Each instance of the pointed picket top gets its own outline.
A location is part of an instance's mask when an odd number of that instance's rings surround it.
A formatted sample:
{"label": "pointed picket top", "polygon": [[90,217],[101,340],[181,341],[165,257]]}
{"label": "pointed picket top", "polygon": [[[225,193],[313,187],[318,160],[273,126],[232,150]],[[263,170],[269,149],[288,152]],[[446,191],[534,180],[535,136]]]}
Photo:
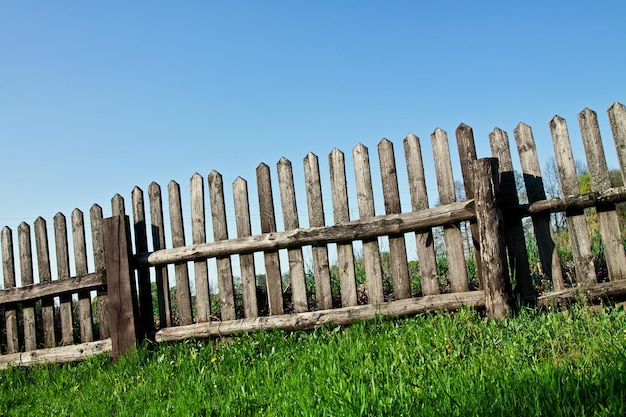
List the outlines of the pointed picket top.
{"label": "pointed picket top", "polygon": [[143,194],[143,190],[138,186],[134,186],[132,190],[131,194]]}
{"label": "pointed picket top", "polygon": [[344,156],[344,152],[335,147],[336,148],[333,148],[329,154],[329,159],[331,158],[335,158],[339,156]]}
{"label": "pointed picket top", "polygon": [[153,181],[149,185],[149,190],[160,190],[160,188],[161,188],[159,184]]}
{"label": "pointed picket top", "polygon": [[124,216],[125,214],[125,207],[124,198],[119,194],[115,194],[115,196],[111,199],[112,211],[112,215],[115,216]]}
{"label": "pointed picket top", "polygon": [[57,212],[53,218],[55,223],[58,222],[65,222],[66,220],[66,218],[64,214],[60,212]]}
{"label": "pointed picket top", "polygon": [[303,159],[304,166],[306,171],[307,167],[313,168],[319,166],[319,160],[316,154],[309,152]]}
{"label": "pointed picket top", "polygon": [[609,120],[615,144],[624,183],[626,184],[626,107],[622,104],[618,102],[615,102],[609,107],[608,112]]}
{"label": "pointed picket top", "polygon": [[359,154],[368,154],[368,149],[366,146],[359,142],[353,149],[353,153],[354,155]]}
{"label": "pointed picket top", "polygon": [[223,178],[221,174],[217,171],[214,168],[209,174],[207,178],[210,186],[211,185],[217,183],[221,183],[223,182]]}
{"label": "pointed picket top", "polygon": [[172,187],[180,187],[179,183],[174,180],[171,180],[168,184],[168,189]]}
{"label": "pointed picket top", "polygon": [[446,137],[447,140],[447,132],[439,127],[438,127],[432,132],[431,137],[433,137],[434,136],[438,138],[442,137]]}
{"label": "pointed picket top", "polygon": [[203,176],[197,172],[196,172],[191,176],[190,181],[192,184],[195,181],[203,181]]}
{"label": "pointed picket top", "polygon": [[42,227],[38,225],[43,225],[44,228],[46,225],[46,220],[41,216],[39,216],[35,219],[34,224],[35,228],[40,227]]}
{"label": "pointed picket top", "polygon": [[83,212],[79,208],[75,208],[72,212],[72,219],[76,218],[83,217]]}
{"label": "pointed picket top", "polygon": [[247,182],[243,177],[239,176],[233,181],[232,185],[234,189],[236,187],[238,188],[244,186],[248,187],[247,186]]}
{"label": "pointed picket top", "polygon": [[473,135],[473,128],[468,125],[464,123],[460,123],[457,128],[456,131],[457,136],[460,133],[468,133]]}
{"label": "pointed picket top", "polygon": [[383,137],[378,144],[378,148],[385,147],[389,147],[389,146],[393,147],[393,143],[388,139],[384,137]]}
{"label": "pointed picket top", "polygon": [[281,157],[277,163],[277,168],[280,169],[282,167],[291,169],[292,165],[291,161],[283,156],[284,157]]}
{"label": "pointed picket top", "polygon": [[269,169],[269,167],[266,163],[262,162],[256,168],[257,173],[270,170]]}

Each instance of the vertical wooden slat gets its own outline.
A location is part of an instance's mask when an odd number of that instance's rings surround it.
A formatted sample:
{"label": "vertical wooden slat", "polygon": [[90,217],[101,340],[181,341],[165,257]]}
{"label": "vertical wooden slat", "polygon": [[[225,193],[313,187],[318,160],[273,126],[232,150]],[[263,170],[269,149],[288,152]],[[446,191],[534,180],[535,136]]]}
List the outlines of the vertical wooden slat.
{"label": "vertical wooden slat", "polygon": [[[431,135],[431,139],[434,157],[436,175],[438,187],[440,204],[444,205],[452,203],[456,201],[451,161],[448,143],[448,138],[446,132],[438,128]],[[449,269],[451,290],[454,292],[463,292],[469,290],[468,280],[465,262],[463,246],[463,240],[459,225],[458,224],[444,226],[444,241],[446,249]]]}
{"label": "vertical wooden slat", "polygon": [[[57,213],[54,218],[54,228],[57,266],[57,276],[59,280],[70,277],[68,243],[66,219],[62,213]],[[60,299],[61,338],[59,345],[62,346],[73,344],[72,301],[71,295],[62,295]]]}
{"label": "vertical wooden slat", "polygon": [[622,103],[615,102],[609,107],[608,112],[609,120],[615,144],[620,167],[622,173],[623,183],[626,184],[626,108]]}
{"label": "vertical wooden slat", "polygon": [[[166,248],[165,233],[162,202],[161,188],[157,183],[153,182],[149,186],[148,191],[150,203],[151,227],[153,247],[154,251]],[[159,323],[161,328],[172,327],[171,314],[171,307],[169,287],[169,277],[167,265],[163,265],[155,267],[155,278],[157,286],[157,298],[159,309]]]}
{"label": "vertical wooden slat", "polygon": [[[99,205],[95,204],[90,208],[90,219],[94,266],[96,271],[105,271],[106,269],[104,254],[103,217],[103,213],[102,209]],[[108,309],[108,295],[106,290],[100,289],[97,292],[97,303],[100,340],[105,339],[110,337],[110,329]]]}
{"label": "vertical wooden slat", "polygon": [[[304,159],[304,171],[309,219],[309,223],[311,227],[321,227],[325,226],[319,165],[318,157],[310,152]],[[317,308],[321,310],[332,308],[332,297],[330,285],[330,269],[328,255],[328,251],[326,245],[314,245],[312,249],[314,269],[314,275],[316,286],[316,300]]]}
{"label": "vertical wooden slat", "polygon": [[[388,139],[384,138],[378,145],[378,151],[383,194],[386,214],[396,214],[401,213],[401,205],[396,170],[395,155],[393,145]],[[389,246],[390,252],[391,270],[394,286],[394,299],[397,300],[409,298],[411,297],[408,269],[408,264],[404,234],[396,236],[389,236]]]}
{"label": "vertical wooden slat", "polygon": [[[418,137],[410,133],[404,140],[404,147],[407,169],[411,201],[413,211],[419,211],[429,208],[428,196],[426,186],[421,146]],[[422,295],[434,295],[439,293],[439,289],[435,251],[435,247],[432,230],[416,231],[416,246],[418,257],[421,280]]]}
{"label": "vertical wooden slat", "polygon": [[[368,149],[362,144],[358,144],[353,150],[353,154],[358,205],[360,218],[365,219],[375,216],[375,211]],[[379,246],[377,239],[369,239],[363,241],[363,258],[366,275],[366,282],[368,301],[371,304],[376,304],[384,301],[384,295],[382,271],[380,260]]]}
{"label": "vertical wooden slat", "polygon": [[[464,186],[465,196],[467,200],[474,198],[474,185],[473,172],[472,168],[474,163],[477,159],[473,131],[471,127],[463,123],[461,123],[456,130],[457,145],[459,156]],[[476,266],[478,280],[482,289],[482,267],[481,252],[479,247],[478,234],[478,227],[476,221],[470,221],[470,232]]]}
{"label": "vertical wooden slat", "polygon": [[[258,317],[258,303],[256,289],[256,275],[254,261],[254,255],[250,254],[244,254],[239,256],[242,282],[242,286],[244,309],[244,314],[246,318],[251,318]],[[233,191],[236,221],[238,237],[244,237],[251,236],[251,227],[248,192],[247,183],[243,178],[239,177],[233,182]]]}
{"label": "vertical wooden slat", "polygon": [[[42,217],[38,217],[34,222],[39,282],[43,283],[51,281],[51,272],[49,248],[46,222]],[[44,348],[51,348],[55,346],[54,317],[54,307],[53,298],[44,298],[42,301],[42,312],[43,342]]]}
{"label": "vertical wooden slat", "polygon": [[[596,113],[586,107],[578,116],[579,123],[586,155],[592,190],[597,192],[606,191],[611,187],[607,165]],[[609,205],[596,207],[598,219],[609,277],[612,281],[626,278],[626,255],[620,232],[620,227],[614,203]]]}
{"label": "vertical wooden slat", "polygon": [[[256,169],[258,199],[259,203],[261,228],[261,233],[270,233],[276,231],[275,213],[274,208],[269,165],[262,163]],[[276,315],[283,314],[284,311],[282,293],[282,283],[280,265],[278,252],[274,251],[264,253],[269,310],[271,315]]]}
{"label": "vertical wooden slat", "polygon": [[[576,271],[578,283],[592,282],[596,282],[596,277],[593,258],[589,236],[583,210],[570,210],[566,212],[566,218]],[[552,137],[561,187],[562,195],[566,196],[579,194],[578,178],[576,173],[573,155],[566,122],[563,118],[556,116],[550,121],[550,129]]]}
{"label": "vertical wooden slat", "polygon": [[[208,177],[211,210],[213,231],[215,241],[228,240],[228,235],[222,176],[217,171],[213,170]],[[222,321],[235,319],[235,304],[231,261],[230,256],[217,257],[217,265],[219,292],[221,311],[221,317]]]}
{"label": "vertical wooden slat", "polygon": [[[12,230],[5,226],[2,230],[1,234],[2,254],[4,289],[14,288],[16,285],[14,256]],[[15,307],[12,306],[5,309],[6,336],[7,340],[6,349],[7,354],[19,352],[18,328],[17,313]]]}
{"label": "vertical wooden slat", "polygon": [[[31,233],[30,226],[23,222],[18,227],[18,239],[20,263],[21,281],[22,286],[32,285],[34,283],[33,276],[33,263],[32,256]],[[24,335],[24,345],[25,351],[35,350],[37,347],[35,321],[35,310],[33,302],[23,303],[22,310],[23,327]]]}
{"label": "vertical wooden slat", "polygon": [[[141,319],[141,325],[142,331],[149,335],[153,333],[154,327],[154,318],[152,302],[152,295],[150,268],[145,266],[137,269],[139,300],[139,304]],[[145,207],[143,190],[138,187],[134,187],[131,194],[132,202],[133,225],[136,253],[148,253],[148,247],[146,225]]]}
{"label": "vertical wooden slat", "polygon": [[[291,162],[285,158],[281,158],[277,164],[277,168],[282,209],[285,231],[293,230],[299,227],[299,223],[294,184],[292,166]],[[303,312],[308,310],[303,256],[301,248],[288,249],[288,257],[289,261],[292,298],[293,307],[296,313]]]}
{"label": "vertical wooden slat", "polygon": [[499,160],[500,200],[502,205],[501,209],[503,213],[505,240],[508,250],[509,265],[516,283],[516,291],[523,298],[532,296],[534,292],[531,280],[526,243],[521,219],[507,213],[510,208],[519,205],[519,201],[508,136],[503,130],[496,128],[489,134],[492,155]]}
{"label": "vertical wooden slat", "polygon": [[[76,275],[80,276],[88,273],[88,269],[86,247],[84,221],[84,217],[82,211],[75,209],[72,213],[72,233],[75,265]],[[78,295],[78,316],[81,339],[81,343],[89,342],[93,341],[93,327],[91,311],[91,300],[89,291],[81,291]]]}
{"label": "vertical wooden slat", "polygon": [[[514,130],[514,135],[516,142],[529,204],[546,199],[544,186],[534,139],[531,127],[521,122]],[[534,232],[537,244],[543,273],[552,281],[554,290],[559,291],[565,288],[560,262],[552,228],[550,224],[550,217],[549,213],[532,216]]]}
{"label": "vertical wooden slat", "polygon": [[[187,325],[193,322],[188,269],[187,262],[181,262],[174,265],[176,284],[176,292],[178,304],[178,316],[180,325]],[[185,238],[181,197],[179,184],[172,180],[168,185],[169,211],[171,225],[172,247],[181,247],[185,246]]]}
{"label": "vertical wooden slat", "polygon": [[124,216],[125,214],[125,203],[124,198],[119,194],[117,194],[112,197],[111,201],[112,213],[113,216]]}
{"label": "vertical wooden slat", "polygon": [[[329,163],[333,208],[334,224],[340,224],[345,223],[350,221],[345,164],[345,158],[343,152],[335,148],[329,155]],[[340,281],[341,298],[343,307],[353,306],[357,305],[356,278],[353,247],[351,243],[344,243],[342,244],[337,244],[338,266]]]}
{"label": "vertical wooden slat", "polygon": [[[192,238],[193,244],[206,243],[206,226],[205,205],[204,182],[202,175],[195,173],[191,178],[190,182],[191,204],[192,228]],[[210,314],[209,280],[208,269],[206,260],[193,262],[196,294],[196,322],[205,322],[209,320]]]}

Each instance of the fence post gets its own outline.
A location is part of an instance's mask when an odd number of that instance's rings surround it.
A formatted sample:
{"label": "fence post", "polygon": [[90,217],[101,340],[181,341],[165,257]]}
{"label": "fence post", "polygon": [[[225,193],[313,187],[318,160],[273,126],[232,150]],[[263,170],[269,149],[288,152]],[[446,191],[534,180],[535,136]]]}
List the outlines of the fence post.
{"label": "fence post", "polygon": [[134,275],[130,262],[132,254],[130,243],[130,229],[129,216],[116,216],[103,219],[104,253],[107,279],[109,319],[113,359],[116,360],[122,355],[132,352],[136,347],[141,334],[138,310],[137,293]]}
{"label": "fence post", "polygon": [[485,158],[474,162],[474,177],[476,210],[482,261],[484,289],[486,300],[486,314],[492,318],[503,318],[510,315],[515,307],[511,293],[511,286],[506,257],[506,249],[504,235],[504,225],[502,215],[498,203],[498,158]]}

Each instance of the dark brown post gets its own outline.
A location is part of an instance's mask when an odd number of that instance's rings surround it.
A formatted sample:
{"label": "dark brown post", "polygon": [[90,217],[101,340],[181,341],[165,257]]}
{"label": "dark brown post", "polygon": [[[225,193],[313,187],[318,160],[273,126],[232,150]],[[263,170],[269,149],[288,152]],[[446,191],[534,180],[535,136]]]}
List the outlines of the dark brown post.
{"label": "dark brown post", "polygon": [[136,285],[130,262],[132,256],[129,233],[130,229],[128,216],[116,216],[103,219],[104,248],[109,304],[109,319],[112,347],[113,360],[117,360],[120,356],[131,352],[135,349],[141,333],[139,321]]}
{"label": "dark brown post", "polygon": [[514,308],[510,281],[506,259],[506,249],[504,235],[504,225],[501,212],[498,203],[498,158],[484,158],[475,162],[474,176],[476,211],[479,234],[483,273],[484,290],[486,299],[486,311],[488,316],[492,318],[503,318],[510,315]]}

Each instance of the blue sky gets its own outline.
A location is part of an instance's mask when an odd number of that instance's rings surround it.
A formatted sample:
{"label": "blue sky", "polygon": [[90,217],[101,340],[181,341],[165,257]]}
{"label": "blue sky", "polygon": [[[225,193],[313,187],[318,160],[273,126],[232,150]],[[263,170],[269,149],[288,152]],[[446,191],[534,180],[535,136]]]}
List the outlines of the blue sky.
{"label": "blue sky", "polygon": [[[454,131],[461,121],[474,128],[479,157],[490,156],[487,134],[496,126],[510,133],[521,120],[533,127],[542,164],[553,154],[547,122],[556,114],[566,118],[576,151],[582,148],[575,115],[586,106],[598,111],[610,168],[618,167],[605,110],[615,101],[626,102],[626,1],[430,2],[404,1],[270,1],[102,2],[6,0],[0,6],[0,137],[3,145],[0,169],[0,226],[31,222],[39,215],[50,220],[59,211],[68,215],[75,206],[86,212],[96,202],[109,214],[111,196],[121,193],[130,208],[130,192],[135,184],[145,191],[152,180],[165,187],[172,178],[186,187],[194,171],[206,176],[213,168],[223,175],[228,199],[232,180],[241,175],[253,188],[256,166],[263,161],[273,170],[282,155],[293,162],[302,217],[306,209],[302,177],[302,158],[310,151],[318,155],[326,184],[327,155],[335,146],[345,152],[351,178],[351,150],[359,141],[369,147],[372,167],[377,165],[376,145],[384,136],[394,142],[400,171],[404,171],[401,140],[411,131],[421,138],[431,199],[437,199],[429,134],[439,126],[448,132],[454,156]],[[251,203],[257,200],[251,187]]]}

